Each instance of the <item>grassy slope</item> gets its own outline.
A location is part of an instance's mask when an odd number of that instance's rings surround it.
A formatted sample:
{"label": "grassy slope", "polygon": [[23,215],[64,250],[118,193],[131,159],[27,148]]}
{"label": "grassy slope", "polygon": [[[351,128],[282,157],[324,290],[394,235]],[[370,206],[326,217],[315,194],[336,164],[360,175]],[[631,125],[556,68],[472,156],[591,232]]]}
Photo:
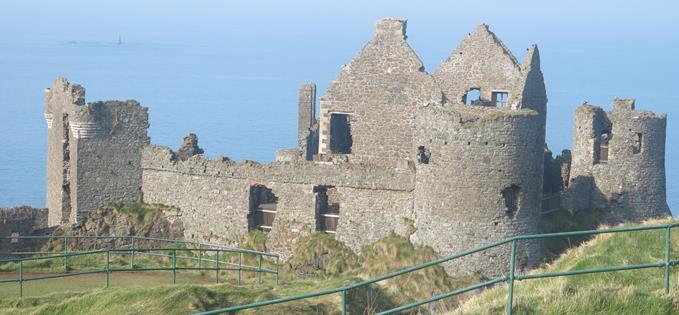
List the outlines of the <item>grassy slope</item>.
{"label": "grassy slope", "polygon": [[[7,291],[10,295],[0,299],[0,313],[45,314],[61,313],[76,314],[91,314],[102,312],[109,314],[181,314],[305,293],[325,289],[339,287],[437,258],[434,251],[428,247],[414,246],[405,238],[393,234],[363,249],[362,259],[358,257],[330,235],[315,234],[308,238],[301,240],[295,252],[295,258],[281,266],[282,285],[275,286],[271,276],[266,276],[264,285],[256,285],[251,273],[245,281],[249,284],[240,287],[234,286],[234,272],[224,272],[221,281],[231,283],[218,285],[196,284],[166,285],[152,288],[135,286],[133,281],[116,281],[122,274],[112,274],[112,287],[106,290],[89,287],[90,291],[84,292],[71,285],[79,278],[66,278],[54,281],[52,290],[64,284],[63,293],[30,297],[20,301],[13,297],[16,293],[14,288]],[[425,298],[436,292],[440,293],[467,285],[474,279],[449,277],[439,265],[390,280],[366,288],[353,290],[348,293],[349,309],[353,314],[364,314],[366,310],[381,310]],[[276,314],[293,314],[297,313],[330,314],[339,313],[340,293],[300,302],[282,304],[262,309],[257,313]],[[32,271],[53,272],[64,272],[61,260],[48,263],[32,266]],[[148,266],[169,264],[167,259],[153,259],[146,257],[139,257],[136,264]],[[90,268],[101,265],[101,260],[88,258],[80,261],[73,259],[70,264]],[[149,279],[141,280],[156,284],[170,282],[170,273],[158,273],[159,279],[154,281],[152,273],[144,273]],[[206,275],[208,281],[215,278],[211,273],[205,273],[182,271],[179,278],[191,276],[198,279]],[[438,310],[453,309],[458,303],[457,298],[433,305]],[[251,241],[245,247],[259,248],[263,244],[257,234],[250,235]],[[116,265],[124,266],[129,262],[125,257],[116,257]],[[0,268],[5,271],[11,271],[17,267],[8,263]],[[97,274],[93,279],[101,286],[102,274]],[[47,283],[38,281],[30,284]],[[125,275],[128,279],[133,275]]]}
{"label": "grassy slope", "polygon": [[[679,302],[679,271],[675,267],[671,278],[672,287],[670,295],[665,295],[663,291],[664,268],[646,269],[533,280],[515,283],[514,306],[515,314],[679,314],[677,306]],[[664,230],[646,231],[598,236],[579,247],[569,250],[552,263],[533,272],[539,273],[596,268],[628,264],[656,263],[664,260]],[[469,301],[454,314],[496,314],[503,313],[507,303],[507,292],[506,285],[500,285]],[[679,259],[679,237],[673,237],[672,242],[673,253],[671,259]],[[668,221],[655,221],[648,224],[666,223]]]}
{"label": "grassy slope", "polygon": [[[192,312],[201,311],[225,305],[234,305],[247,303],[257,300],[265,300],[277,297],[297,294],[308,291],[310,287],[319,289],[339,286],[350,279],[339,278],[321,283],[310,281],[292,281],[283,286],[277,288],[270,282],[263,285],[249,285],[238,287],[231,285],[200,285],[190,284],[168,285],[148,289],[140,288],[123,288],[99,289],[86,292],[76,292],[58,293],[40,297],[26,298],[22,301],[15,299],[0,299],[0,314],[7,314],[160,314],[186,314]],[[274,314],[315,313],[329,313],[330,309],[334,309],[335,297],[329,297],[299,303],[289,304],[262,309],[261,313]]]}

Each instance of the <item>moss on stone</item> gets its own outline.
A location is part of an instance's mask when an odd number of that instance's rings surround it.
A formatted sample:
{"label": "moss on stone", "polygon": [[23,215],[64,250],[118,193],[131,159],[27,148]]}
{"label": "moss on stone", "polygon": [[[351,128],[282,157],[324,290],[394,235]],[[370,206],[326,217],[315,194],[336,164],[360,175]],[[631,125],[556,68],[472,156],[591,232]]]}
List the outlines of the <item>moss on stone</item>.
{"label": "moss on stone", "polygon": [[515,110],[497,110],[493,111],[486,115],[481,119],[486,120],[494,120],[505,117],[529,117],[536,116],[539,114],[536,110],[525,108]]}

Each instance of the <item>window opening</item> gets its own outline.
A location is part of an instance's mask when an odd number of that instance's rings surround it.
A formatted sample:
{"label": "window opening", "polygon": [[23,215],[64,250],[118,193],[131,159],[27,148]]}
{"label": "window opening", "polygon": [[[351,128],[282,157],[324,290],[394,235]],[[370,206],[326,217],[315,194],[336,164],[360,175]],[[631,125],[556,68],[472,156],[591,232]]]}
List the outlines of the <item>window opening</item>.
{"label": "window opening", "polygon": [[642,144],[642,133],[636,133],[633,139],[633,153],[636,154],[640,153],[642,150],[643,149]]}
{"label": "window opening", "polygon": [[508,92],[492,92],[492,101],[495,106],[499,108],[503,108],[507,107],[508,101]]}
{"label": "window opening", "polygon": [[327,233],[332,234],[336,233],[339,216],[340,205],[336,202],[337,194],[336,189],[331,186],[318,186],[314,188],[316,215],[316,230]]}
{"label": "window opening", "polygon": [[601,164],[607,164],[609,159],[609,146],[610,140],[612,135],[610,130],[604,130],[601,135],[597,155],[598,153],[598,160],[597,162]]}
{"label": "window opening", "polygon": [[467,91],[463,98],[464,103],[469,106],[473,105],[477,105],[481,102],[480,95],[480,89],[478,88],[471,88],[471,89]]}
{"label": "window opening", "polygon": [[332,153],[337,154],[350,154],[352,150],[353,141],[351,133],[351,128],[349,116],[348,114],[331,114],[330,125],[330,148]]}
{"label": "window opening", "polygon": [[418,163],[423,164],[427,164],[429,163],[430,153],[426,150],[424,146],[419,146],[417,151],[417,155]]}
{"label": "window opening", "polygon": [[267,232],[271,230],[273,225],[277,209],[278,198],[273,193],[271,189],[261,185],[255,185],[250,188],[250,213],[248,217],[249,226],[249,230],[258,229]]}
{"label": "window opening", "polygon": [[513,218],[514,214],[518,211],[520,203],[520,187],[515,185],[511,185],[510,187],[503,189],[501,193],[503,197],[505,204],[506,209],[506,213],[509,218]]}

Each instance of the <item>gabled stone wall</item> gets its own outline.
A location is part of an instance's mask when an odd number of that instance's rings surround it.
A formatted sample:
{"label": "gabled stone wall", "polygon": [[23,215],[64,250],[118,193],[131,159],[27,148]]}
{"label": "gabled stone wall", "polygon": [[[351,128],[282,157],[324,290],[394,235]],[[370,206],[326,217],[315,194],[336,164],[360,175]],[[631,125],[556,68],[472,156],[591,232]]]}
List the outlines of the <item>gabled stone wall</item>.
{"label": "gabled stone wall", "polygon": [[406,41],[406,21],[397,19],[383,19],[376,23],[374,36],[348,64],[344,66],[337,77],[329,87],[325,95],[321,97],[320,112],[320,138],[319,153],[324,154],[331,154],[330,144],[331,114],[336,113],[348,114],[353,142],[349,160],[358,163],[371,163],[383,165],[395,165],[401,160],[415,160],[416,148],[413,144],[414,112],[416,106],[426,104],[442,104],[442,91],[425,71],[422,63]]}
{"label": "gabled stone wall", "polygon": [[513,55],[494,33],[490,31],[488,25],[482,24],[475,28],[439,66],[432,75],[443,91],[448,101],[455,103],[463,103],[463,97],[471,88],[479,88],[482,100],[491,101],[491,91],[508,91],[511,95],[521,92],[515,86],[521,75],[521,66]]}

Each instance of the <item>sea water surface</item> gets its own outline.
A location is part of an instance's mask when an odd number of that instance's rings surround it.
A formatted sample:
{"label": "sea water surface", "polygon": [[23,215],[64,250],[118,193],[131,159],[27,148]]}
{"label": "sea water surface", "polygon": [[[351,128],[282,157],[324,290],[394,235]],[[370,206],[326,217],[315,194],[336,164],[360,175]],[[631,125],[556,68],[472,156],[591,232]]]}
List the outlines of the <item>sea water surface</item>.
{"label": "sea water surface", "polygon": [[[615,6],[615,2],[542,5],[534,0],[521,5],[434,2],[418,4],[402,1],[319,3],[313,1],[225,3],[206,1],[131,1],[101,2],[69,1],[52,2],[6,0],[0,3],[0,208],[25,204],[42,208],[45,203],[46,125],[43,115],[43,92],[58,75],[85,86],[87,100],[136,99],[149,109],[151,142],[177,148],[184,134],[195,131],[208,157],[224,155],[236,160],[272,161],[275,149],[296,146],[297,86],[307,82],[317,82],[319,96],[371,36],[375,19],[393,15],[408,18],[408,40],[430,73],[478,23],[486,22],[522,62],[526,47],[538,43],[549,98],[547,136],[548,146],[556,153],[571,146],[571,127],[575,107],[585,101],[609,109],[613,97],[637,98],[637,108],[668,114],[666,159],[669,208],[679,210],[679,145],[679,60],[679,44],[676,17],[664,2],[645,2],[644,10]],[[530,18],[515,18],[527,12],[535,12]],[[469,5],[482,6],[470,12]]]}

